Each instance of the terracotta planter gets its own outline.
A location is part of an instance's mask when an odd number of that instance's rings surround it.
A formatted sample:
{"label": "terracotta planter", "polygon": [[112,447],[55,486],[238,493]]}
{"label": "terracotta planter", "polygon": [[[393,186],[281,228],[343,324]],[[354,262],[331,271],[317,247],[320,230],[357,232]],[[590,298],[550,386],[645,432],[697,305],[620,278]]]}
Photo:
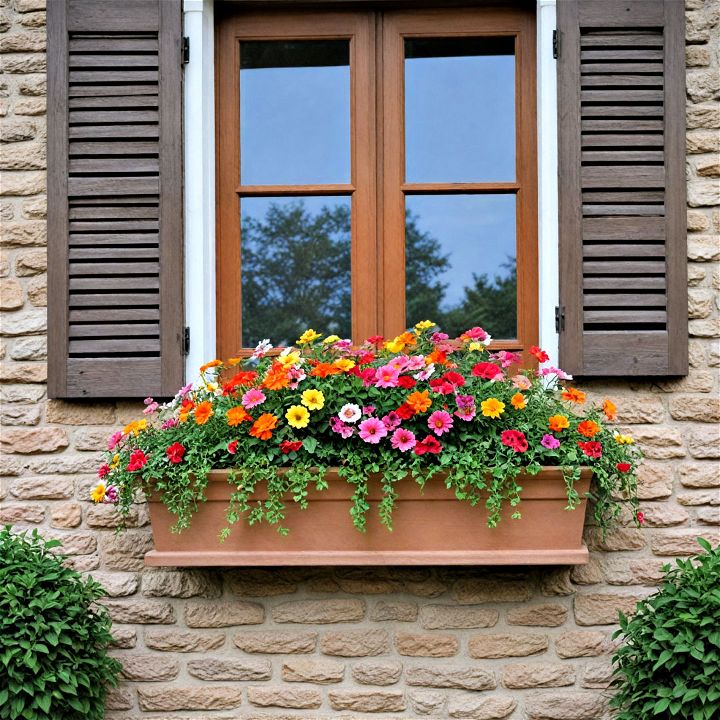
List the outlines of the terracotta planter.
{"label": "terracotta planter", "polygon": [[573,512],[564,510],[567,500],[562,473],[556,468],[545,468],[536,476],[523,476],[518,481],[522,487],[521,520],[510,519],[512,510],[508,507],[498,528],[487,528],[485,508],[461,502],[438,480],[429,483],[422,493],[414,481],[407,479],[399,483],[392,532],[388,532],[379,522],[375,508],[381,496],[378,484],[371,483],[367,533],[358,532],[352,524],[349,514],[351,485],[329,472],[330,489],[321,492],[310,491],[308,508],[304,511],[288,502],[285,524],[291,531],[287,537],[280,536],[275,527],[264,524],[251,527],[241,522],[233,526],[230,537],[222,544],[217,535],[225,525],[225,514],[231,487],[227,481],[227,471],[211,472],[206,501],[193,517],[191,527],[179,534],[169,532],[174,520],[157,495],[149,503],[155,548],[146,555],[145,564],[156,566],[269,566],[308,565],[487,565],[582,564],[587,562],[588,552],[582,540],[586,500],[592,471],[585,469],[576,487],[583,501]]}

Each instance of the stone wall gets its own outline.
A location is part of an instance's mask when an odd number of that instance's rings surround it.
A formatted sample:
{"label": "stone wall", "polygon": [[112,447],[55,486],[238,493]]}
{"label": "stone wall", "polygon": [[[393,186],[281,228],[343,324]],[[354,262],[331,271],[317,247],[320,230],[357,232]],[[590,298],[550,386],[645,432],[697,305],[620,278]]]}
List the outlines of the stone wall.
{"label": "stone wall", "polygon": [[637,599],[653,591],[663,562],[695,552],[697,534],[717,537],[720,515],[720,397],[718,391],[720,300],[720,1],[687,1],[689,259],[691,368],[688,378],[668,382],[591,383],[592,392],[617,398],[622,422],[647,452],[640,487],[647,524],[642,530],[624,526],[602,541],[590,530],[591,563],[574,569],[488,571],[483,569],[313,569],[209,571],[144,570],[142,557],[151,543],[146,511],[139,507],[132,530],[116,536],[113,510],[87,502],[100,451],[108,434],[136,414],[136,403],[72,404],[46,398],[45,53],[44,0],[0,0],[0,133],[0,208],[2,259],[0,263],[0,399],[2,403],[0,522],[40,528],[44,534],[61,539],[74,567],[92,573],[109,591],[107,604],[115,622],[116,653],[124,663],[126,681],[110,696],[109,718],[327,718],[331,717],[588,719],[604,717],[616,610],[630,610]]}

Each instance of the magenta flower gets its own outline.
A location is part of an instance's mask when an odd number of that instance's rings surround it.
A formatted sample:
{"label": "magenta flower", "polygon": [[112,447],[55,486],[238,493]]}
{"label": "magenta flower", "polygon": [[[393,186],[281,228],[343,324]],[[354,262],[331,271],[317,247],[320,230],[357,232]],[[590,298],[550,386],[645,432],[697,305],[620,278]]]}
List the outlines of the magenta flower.
{"label": "magenta flower", "polygon": [[256,388],[251,388],[243,395],[241,403],[247,410],[261,404],[266,400],[265,394],[260,390]]}
{"label": "magenta flower", "polygon": [[361,422],[359,426],[360,430],[359,434],[362,440],[368,443],[374,444],[378,444],[382,438],[388,434],[388,429],[382,421],[376,418],[369,418]]}
{"label": "magenta flower", "polygon": [[397,428],[391,438],[391,444],[393,448],[402,451],[400,452],[405,452],[413,448],[416,444],[416,439],[414,434],[409,430],[402,428]]}
{"label": "magenta flower", "polygon": [[147,414],[152,414],[158,409],[159,405],[158,403],[153,401],[153,402],[149,403],[142,413]]}
{"label": "magenta flower", "polygon": [[450,431],[453,426],[453,418],[447,411],[434,411],[428,419],[428,426],[434,434],[440,436],[445,433]]}
{"label": "magenta flower", "polygon": [[169,418],[162,423],[161,428],[163,430],[171,428],[176,426],[179,422],[177,418]]}
{"label": "magenta flower", "polygon": [[103,498],[103,503],[113,504],[118,502],[119,496],[118,487],[109,484],[106,488],[104,497]]}
{"label": "magenta flower", "polygon": [[360,373],[360,378],[362,379],[364,387],[368,387],[374,384],[377,378],[376,370],[372,367],[368,367],[363,369]]}
{"label": "magenta flower", "polygon": [[521,354],[503,350],[501,350],[496,353],[491,354],[491,358],[498,360],[503,368],[506,368],[514,364],[517,364],[521,362],[522,358]]}
{"label": "magenta flower", "polygon": [[390,432],[400,425],[402,421],[401,417],[394,411],[392,411],[386,415],[382,419],[382,421]]}
{"label": "magenta flower", "polygon": [[338,416],[333,416],[330,420],[330,424],[331,428],[335,433],[339,434],[344,438],[348,438],[354,434],[354,429],[352,426],[345,424]]}
{"label": "magenta flower", "polygon": [[464,421],[470,421],[475,417],[476,413],[476,409],[474,405],[470,406],[464,407],[459,407],[453,414]]}
{"label": "magenta flower", "polygon": [[108,451],[113,451],[118,444],[123,438],[123,434],[121,431],[117,431],[112,434],[108,440],[107,445]]}
{"label": "magenta flower", "polygon": [[398,386],[399,375],[399,371],[391,365],[385,365],[377,369],[377,378],[375,384],[376,387],[383,388],[390,388]]}
{"label": "magenta flower", "polygon": [[560,446],[560,442],[554,435],[550,434],[544,434],[541,440],[541,445],[547,449],[552,450],[556,449]]}
{"label": "magenta flower", "polygon": [[362,407],[362,414],[365,415],[372,415],[374,414],[376,410],[375,406],[369,405],[371,406],[366,406]]}
{"label": "magenta flower", "polygon": [[408,358],[403,355],[397,355],[388,365],[395,369],[399,372],[402,372],[407,366],[408,362]]}
{"label": "magenta flower", "polygon": [[480,327],[476,326],[467,330],[463,335],[466,336],[472,340],[474,340],[482,342],[488,338],[488,334]]}
{"label": "magenta flower", "polygon": [[439,332],[434,332],[431,336],[432,342],[437,344],[449,339],[449,335],[445,333]]}
{"label": "magenta flower", "polygon": [[475,398],[471,395],[456,395],[456,401],[458,408],[475,408]]}

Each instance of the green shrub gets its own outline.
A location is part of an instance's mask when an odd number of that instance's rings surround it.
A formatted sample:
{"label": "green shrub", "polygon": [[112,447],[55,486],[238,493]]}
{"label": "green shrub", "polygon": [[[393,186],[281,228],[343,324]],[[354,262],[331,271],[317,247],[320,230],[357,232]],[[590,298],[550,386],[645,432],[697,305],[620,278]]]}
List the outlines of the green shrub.
{"label": "green shrub", "polygon": [[62,544],[57,541],[46,541],[36,533],[13,535],[8,526],[0,530],[0,720],[102,720],[108,685],[116,685],[120,664],[106,653],[111,640],[110,630],[111,622],[106,611],[93,603],[105,593],[99,584],[62,565],[63,558],[49,551]]}
{"label": "green shrub", "polygon": [[706,540],[698,538],[698,542],[706,552],[690,560],[677,560],[677,567],[664,566],[665,576],[660,591],[639,603],[635,615],[630,619],[620,614],[620,629],[614,637],[622,636],[624,642],[614,656],[615,670],[614,685],[620,689],[610,703],[619,710],[616,720],[645,720],[649,718],[685,718],[693,720],[712,720],[720,717],[720,548],[713,549]]}

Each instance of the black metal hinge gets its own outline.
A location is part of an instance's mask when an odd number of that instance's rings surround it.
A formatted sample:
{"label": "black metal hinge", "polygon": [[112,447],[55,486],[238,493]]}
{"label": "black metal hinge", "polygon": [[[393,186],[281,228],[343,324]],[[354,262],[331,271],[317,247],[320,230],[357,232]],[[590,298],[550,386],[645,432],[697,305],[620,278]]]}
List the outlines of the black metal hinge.
{"label": "black metal hinge", "polygon": [[552,42],[553,52],[553,58],[557,60],[559,53],[559,39],[557,30],[553,30],[553,38]]}
{"label": "black metal hinge", "polygon": [[186,36],[182,37],[181,54],[181,64],[185,64],[189,63],[190,59],[190,38]]}
{"label": "black metal hinge", "polygon": [[190,327],[184,327],[182,348],[184,355],[188,355],[190,350]]}
{"label": "black metal hinge", "polygon": [[555,306],[555,326],[557,334],[565,330],[565,310],[564,306]]}

